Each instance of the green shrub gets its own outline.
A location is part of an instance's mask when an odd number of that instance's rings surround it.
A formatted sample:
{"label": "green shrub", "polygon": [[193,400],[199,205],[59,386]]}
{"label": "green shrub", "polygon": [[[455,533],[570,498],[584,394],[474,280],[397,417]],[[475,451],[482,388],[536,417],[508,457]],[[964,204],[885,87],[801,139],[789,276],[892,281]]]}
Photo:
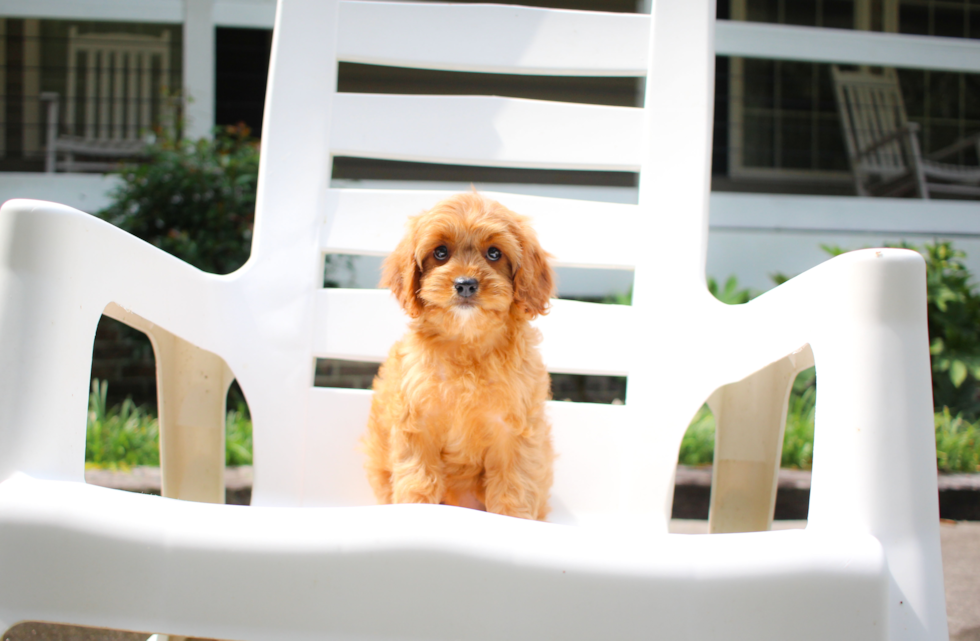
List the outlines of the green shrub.
{"label": "green shrub", "polygon": [[[124,470],[137,466],[160,466],[158,418],[145,408],[136,405],[128,398],[120,404],[111,408],[106,405],[108,382],[94,379],[89,399],[86,446],[86,467],[103,469]],[[252,465],[252,426],[245,403],[241,401],[235,409],[228,411],[226,421],[226,466]]]}
{"label": "green shrub", "polygon": [[739,288],[737,278],[733,275],[726,280],[724,287],[719,288],[717,281],[712,277],[708,277],[707,284],[710,293],[717,299],[722,302],[730,305],[746,303],[757,296],[759,294],[748,288]]}
{"label": "green shrub", "polygon": [[159,425],[157,419],[141,407],[136,406],[129,398],[111,409],[106,406],[108,383],[97,379],[92,382],[92,389],[90,394],[86,444],[86,466],[107,469],[126,469],[136,466],[159,466]]}
{"label": "green shrub", "polygon": [[941,412],[935,413],[935,423],[937,454],[937,465],[940,470],[948,472],[966,472],[973,473],[980,472],[980,428],[977,423],[971,423],[959,415],[953,416],[948,408],[944,408]]}
{"label": "green shrub", "polygon": [[259,154],[257,141],[250,137],[247,126],[216,128],[213,139],[204,138],[194,141],[162,136],[146,150],[146,162],[126,165],[118,172],[123,182],[112,195],[114,203],[97,214],[111,223],[205,271],[224,274],[235,270],[245,262],[249,255],[254,218]]}

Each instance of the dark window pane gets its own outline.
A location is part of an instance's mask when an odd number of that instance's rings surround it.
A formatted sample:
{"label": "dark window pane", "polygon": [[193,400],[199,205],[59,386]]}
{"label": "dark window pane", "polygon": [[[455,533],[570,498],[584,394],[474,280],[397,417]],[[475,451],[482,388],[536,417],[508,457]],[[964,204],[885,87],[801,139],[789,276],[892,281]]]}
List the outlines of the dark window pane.
{"label": "dark window pane", "polygon": [[785,23],[798,25],[813,26],[817,26],[817,11],[816,0],[791,0],[785,3]]}
{"label": "dark window pane", "polygon": [[822,26],[832,28],[853,29],[854,25],[854,4],[853,0],[824,0],[823,7]]}
{"label": "dark window pane", "polygon": [[[968,30],[967,37],[971,38],[980,39],[980,6],[976,7],[971,7],[968,12]],[[980,0],[976,1],[980,4]]]}
{"label": "dark window pane", "polygon": [[747,10],[746,14],[749,21],[764,22],[778,22],[778,4],[777,0],[747,0]]}
{"label": "dark window pane", "polygon": [[931,72],[929,80],[929,116],[935,118],[955,118],[959,116],[959,74],[947,72]]}
{"label": "dark window pane", "polygon": [[812,158],[813,133],[811,121],[809,114],[783,114],[781,121],[782,147],[782,160],[781,165],[786,168],[801,169],[810,169],[813,163]]}
{"label": "dark window pane", "polygon": [[927,138],[924,142],[924,148],[923,153],[930,153],[956,142],[961,138],[959,126],[955,123],[948,123],[932,123],[927,132]]}
{"label": "dark window pane", "polygon": [[746,114],[744,120],[744,138],[743,142],[744,148],[743,156],[745,167],[774,167],[773,146],[773,135],[774,121],[771,114]]}
{"label": "dark window pane", "polygon": [[840,122],[836,115],[826,115],[819,118],[817,126],[818,149],[817,168],[823,170],[848,170],[849,166]]}
{"label": "dark window pane", "polygon": [[819,112],[836,114],[837,110],[835,90],[833,84],[830,65],[823,64],[821,65],[814,65],[818,75],[817,101],[816,108]]}
{"label": "dark window pane", "polygon": [[924,6],[902,3],[899,8],[899,32],[910,34],[929,35],[929,15],[928,8]]}
{"label": "dark window pane", "polygon": [[898,71],[899,80],[903,98],[908,116],[912,119],[921,118],[925,112],[925,80],[927,73],[924,71],[903,69]]}
{"label": "dark window pane", "polygon": [[216,28],[215,33],[215,64],[216,72],[215,95],[215,122],[219,125],[232,125],[244,121],[257,137],[261,135],[263,112],[271,42],[271,31],[259,29]]}
{"label": "dark window pane", "polygon": [[965,118],[972,120],[980,120],[980,75],[976,74],[965,74]]}
{"label": "dark window pane", "polygon": [[767,108],[771,109],[774,105],[775,75],[775,62],[767,60],[746,59],[743,64],[744,82],[744,103],[747,108]]}
{"label": "dark window pane", "polygon": [[790,110],[810,110],[814,105],[813,76],[815,65],[811,63],[799,62],[780,62],[779,67],[780,91],[780,108]]}
{"label": "dark window pane", "polygon": [[959,8],[947,8],[939,6],[934,6],[934,31],[932,35],[936,36],[953,37],[959,37],[961,38],[966,36],[966,27],[963,10]]}

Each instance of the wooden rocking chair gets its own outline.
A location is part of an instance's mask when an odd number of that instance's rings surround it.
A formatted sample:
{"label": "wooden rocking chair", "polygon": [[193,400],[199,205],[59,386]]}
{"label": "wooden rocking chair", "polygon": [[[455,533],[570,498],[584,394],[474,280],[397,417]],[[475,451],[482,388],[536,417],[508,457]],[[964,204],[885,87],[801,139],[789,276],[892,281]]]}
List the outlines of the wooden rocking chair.
{"label": "wooden rocking chair", "polygon": [[974,147],[980,159],[980,131],[927,156],[922,155],[918,138],[919,124],[908,121],[895,70],[889,68],[880,73],[865,69],[843,71],[835,65],[832,70],[837,103],[857,192],[861,196],[899,197],[911,194],[924,199],[939,195],[959,197],[980,197],[980,166],[969,166],[943,162],[963,150]]}

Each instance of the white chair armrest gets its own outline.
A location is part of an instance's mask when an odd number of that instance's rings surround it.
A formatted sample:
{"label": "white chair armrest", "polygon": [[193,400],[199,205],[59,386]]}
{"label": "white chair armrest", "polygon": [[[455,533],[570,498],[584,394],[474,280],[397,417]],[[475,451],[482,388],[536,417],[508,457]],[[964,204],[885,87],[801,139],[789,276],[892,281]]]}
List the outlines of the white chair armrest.
{"label": "white chair armrest", "polygon": [[193,344],[220,355],[227,352],[222,342],[227,306],[222,304],[236,279],[206,274],[97,218],[63,205],[29,200],[11,200],[0,211],[0,397],[0,481],[18,470],[42,477],[81,480],[83,472],[86,411],[94,332],[101,316],[109,303],[115,303]]}
{"label": "white chair armrest", "polygon": [[[872,534],[883,543],[894,582],[893,591],[895,602],[914,594],[925,620],[944,616],[938,523],[939,515],[926,302],[926,277],[924,259],[913,251],[897,249],[867,249],[836,257],[743,306],[727,308],[726,330],[717,340],[730,346],[731,361],[749,363],[765,357],[771,362],[806,343],[812,347],[818,376],[817,417],[808,528]],[[741,379],[751,371],[730,372],[728,381]],[[888,624],[905,626],[909,621],[896,619]],[[924,586],[933,588],[927,597]],[[892,615],[901,618],[899,608]]]}

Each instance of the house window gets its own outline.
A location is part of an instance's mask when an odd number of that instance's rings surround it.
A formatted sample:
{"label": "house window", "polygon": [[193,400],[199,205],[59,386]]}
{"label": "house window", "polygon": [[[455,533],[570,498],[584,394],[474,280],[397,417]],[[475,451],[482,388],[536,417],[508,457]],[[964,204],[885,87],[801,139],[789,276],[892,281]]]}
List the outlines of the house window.
{"label": "house window", "polygon": [[46,143],[48,104],[42,97],[58,100],[58,135],[111,140],[135,139],[156,125],[175,123],[178,118],[177,101],[181,84],[182,29],[180,25],[0,18],[0,118],[3,122],[0,138],[0,171],[43,171]]}
{"label": "house window", "polygon": [[[951,144],[964,137],[980,130],[980,75],[926,70],[901,69],[898,74],[909,119],[921,125],[921,141],[925,151],[933,151]],[[901,33],[962,38],[980,39],[980,4],[945,0],[901,0],[898,5],[897,27]]]}
{"label": "house window", "polygon": [[[729,62],[730,73],[728,151],[728,171],[731,178],[767,181],[772,185],[794,180],[808,184],[846,184],[852,181],[836,106],[829,65],[817,63],[731,58]],[[980,37],[980,4],[949,0],[732,0],[731,19],[794,25],[869,30],[952,37]],[[899,79],[909,118],[922,126],[922,145],[925,152],[937,150],[980,128],[980,75],[901,69]]]}
{"label": "house window", "polygon": [[[817,63],[738,58],[729,60],[730,79],[729,110],[729,172],[732,177],[777,180],[796,179],[845,182],[849,180],[847,156],[840,130],[829,66]],[[857,0],[732,0],[731,19],[794,25],[852,29],[868,20],[873,3]]]}

